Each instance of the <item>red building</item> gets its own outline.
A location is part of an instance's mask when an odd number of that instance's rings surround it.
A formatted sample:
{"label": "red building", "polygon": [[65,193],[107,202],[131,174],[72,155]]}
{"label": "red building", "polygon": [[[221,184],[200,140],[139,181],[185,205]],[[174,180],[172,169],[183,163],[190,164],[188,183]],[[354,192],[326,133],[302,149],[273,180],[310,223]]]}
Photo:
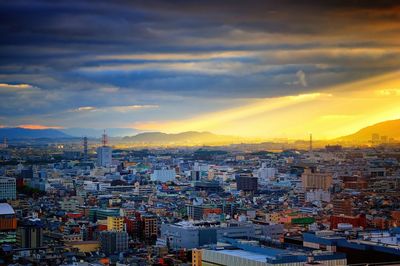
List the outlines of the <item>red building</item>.
{"label": "red building", "polygon": [[367,221],[365,215],[353,216],[334,215],[330,217],[330,229],[336,229],[338,228],[338,224],[343,223],[351,224],[354,227],[359,227],[366,228],[367,224]]}

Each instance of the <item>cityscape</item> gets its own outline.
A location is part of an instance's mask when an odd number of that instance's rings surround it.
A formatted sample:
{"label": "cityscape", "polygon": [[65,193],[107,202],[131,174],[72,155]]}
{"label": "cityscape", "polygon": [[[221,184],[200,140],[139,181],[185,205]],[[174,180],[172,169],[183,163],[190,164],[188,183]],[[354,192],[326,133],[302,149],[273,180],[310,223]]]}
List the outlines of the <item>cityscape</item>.
{"label": "cityscape", "polygon": [[400,265],[400,37],[400,3],[396,1],[376,1],[146,0],[68,0],[15,0],[0,2],[0,265],[29,266],[61,265],[70,266],[343,266],[371,266]]}

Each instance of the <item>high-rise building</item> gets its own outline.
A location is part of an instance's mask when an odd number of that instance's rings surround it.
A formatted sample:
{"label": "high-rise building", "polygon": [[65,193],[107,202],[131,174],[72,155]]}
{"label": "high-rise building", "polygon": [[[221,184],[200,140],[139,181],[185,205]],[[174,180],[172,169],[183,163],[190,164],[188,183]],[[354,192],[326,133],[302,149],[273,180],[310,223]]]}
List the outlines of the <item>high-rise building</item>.
{"label": "high-rise building", "polygon": [[16,238],[17,240],[17,245],[21,248],[38,248],[42,246],[43,246],[43,225],[41,220],[37,218],[30,218],[23,221],[18,225]]}
{"label": "high-rise building", "polygon": [[325,191],[329,189],[332,184],[332,175],[327,173],[323,173],[312,171],[312,169],[305,169],[301,177],[303,188],[306,192],[307,191],[311,189],[321,189]]}
{"label": "high-rise building", "polygon": [[104,131],[104,133],[102,137],[102,146],[98,147],[97,150],[97,165],[102,167],[106,167],[111,165],[112,161],[112,148],[109,146],[107,146],[108,141],[107,136]]}
{"label": "high-rise building", "polygon": [[12,200],[16,199],[16,180],[15,178],[7,177],[0,177],[0,200]]}
{"label": "high-rise building", "polygon": [[143,235],[145,239],[157,238],[158,229],[157,222],[157,217],[153,215],[143,215],[141,216],[143,228]]}
{"label": "high-rise building", "polygon": [[124,220],[124,218],[119,216],[108,216],[107,219],[107,230],[110,231],[116,231],[120,232],[125,231]]}
{"label": "high-rise building", "polygon": [[352,199],[336,199],[332,201],[333,207],[333,211],[334,215],[339,215],[352,216],[353,214],[353,203]]}
{"label": "high-rise building", "polygon": [[192,170],[190,173],[190,180],[193,181],[199,181],[201,178],[201,172],[198,170]]}
{"label": "high-rise building", "polygon": [[97,165],[99,166],[106,167],[111,165],[112,161],[112,148],[108,146],[102,146],[97,148]]}
{"label": "high-rise building", "polygon": [[128,233],[126,232],[108,231],[104,231],[100,233],[100,239],[101,251],[105,253],[108,256],[114,254],[115,254],[126,251],[128,248]]}

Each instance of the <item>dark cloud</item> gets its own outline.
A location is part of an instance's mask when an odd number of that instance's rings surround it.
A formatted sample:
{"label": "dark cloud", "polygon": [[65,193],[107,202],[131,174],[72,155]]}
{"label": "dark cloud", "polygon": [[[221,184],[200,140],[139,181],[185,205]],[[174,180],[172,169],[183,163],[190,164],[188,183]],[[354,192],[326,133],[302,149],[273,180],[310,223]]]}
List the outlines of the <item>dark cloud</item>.
{"label": "dark cloud", "polygon": [[323,87],[352,81],[398,69],[400,42],[400,7],[397,1],[218,1],[213,0],[193,1],[76,1],[14,0],[0,3],[0,83],[15,84],[29,84],[35,88],[31,90],[0,92],[0,115],[9,117],[40,116],[63,112],[85,106],[109,106],[143,104],[154,104],[168,106],[174,97],[190,98],[191,105],[196,103],[195,98],[231,99],[267,97],[301,93]]}

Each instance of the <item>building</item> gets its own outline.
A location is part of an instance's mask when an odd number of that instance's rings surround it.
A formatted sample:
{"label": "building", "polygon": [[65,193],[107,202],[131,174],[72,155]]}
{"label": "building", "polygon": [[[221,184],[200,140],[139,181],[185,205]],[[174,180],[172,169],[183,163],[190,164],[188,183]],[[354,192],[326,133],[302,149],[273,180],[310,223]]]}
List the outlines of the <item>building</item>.
{"label": "building", "polygon": [[221,224],[218,222],[191,222],[184,221],[174,224],[161,224],[161,239],[164,239],[168,244],[170,248],[176,249],[185,248],[189,249],[202,247],[204,246],[216,244],[218,239],[225,237],[239,237],[244,238],[251,237],[255,237],[255,225],[248,223],[242,224],[238,223],[230,224]]}
{"label": "building", "polygon": [[108,256],[114,254],[118,254],[118,253],[126,251],[128,248],[128,234],[125,232],[108,231],[104,231],[100,233],[100,243],[101,251],[105,253]]}
{"label": "building", "polygon": [[103,167],[107,167],[111,165],[112,163],[112,148],[108,146],[102,146],[97,148],[97,165]]}
{"label": "building", "polygon": [[329,189],[331,187],[333,179],[331,174],[325,173],[316,172],[311,169],[305,169],[301,177],[303,189],[306,191],[313,189],[313,190],[317,189],[321,189],[325,191]]}
{"label": "building", "polygon": [[16,234],[17,222],[16,215],[14,210],[9,204],[5,203],[0,203],[0,244],[5,243],[15,243],[16,241]]}
{"label": "building", "polygon": [[263,163],[261,167],[261,168],[258,169],[256,173],[260,183],[266,183],[268,182],[275,177],[276,172],[277,172],[275,168],[268,167],[267,168],[266,163]]}
{"label": "building", "polygon": [[161,239],[165,239],[167,244],[170,248],[175,249],[188,248],[186,249],[198,248],[206,245],[215,244],[217,241],[217,237],[216,228],[209,227],[205,227],[197,226],[191,223],[183,221],[175,224],[161,224]]}
{"label": "building", "polygon": [[257,241],[246,241],[228,238],[223,239],[224,246],[209,248],[201,250],[201,255],[197,255],[202,258],[202,265],[235,266],[243,265],[250,266],[274,266],[300,266],[312,261],[312,265],[330,265],[332,266],[347,265],[346,254],[328,252],[326,251],[311,252],[305,249],[284,249],[276,247],[269,247],[260,245]]}
{"label": "building", "polygon": [[127,217],[124,218],[124,222],[126,223],[126,230],[133,239],[145,241],[151,241],[156,240],[158,233],[158,220],[156,215],[148,214],[141,214],[140,212],[136,212]]}
{"label": "building", "polygon": [[189,179],[192,181],[199,181],[201,178],[201,172],[198,170],[192,170],[191,172],[190,170],[190,175]]}
{"label": "building", "polygon": [[143,231],[143,235],[144,239],[156,239],[158,234],[157,217],[154,215],[141,215],[142,227]]}
{"label": "building", "polygon": [[202,251],[198,249],[193,249],[192,252],[192,266],[202,266]]}
{"label": "building", "polygon": [[119,216],[108,216],[107,219],[107,230],[110,231],[116,231],[120,232],[125,231],[125,229],[124,218]]}
{"label": "building", "polygon": [[24,220],[18,225],[16,237],[18,247],[23,248],[38,248],[43,246],[43,225],[41,220],[37,218],[30,218],[25,220]]}
{"label": "building", "polygon": [[330,202],[331,198],[331,195],[329,191],[325,191],[321,189],[316,189],[318,190],[311,190],[306,192],[305,195],[305,202],[312,202],[316,201],[323,202]]}
{"label": "building", "polygon": [[208,193],[218,193],[223,192],[223,188],[221,186],[218,181],[194,181],[193,184],[195,191],[204,191]]}
{"label": "building", "polygon": [[370,265],[391,265],[400,261],[400,237],[399,239],[400,231],[397,227],[389,231],[352,231],[350,230],[345,234],[339,231],[331,231],[303,232],[303,244],[305,247],[322,250],[345,253],[349,264]]}
{"label": "building", "polygon": [[110,216],[119,216],[120,212],[121,211],[117,208],[111,209],[100,209],[94,208],[89,210],[89,219],[91,222],[95,222],[98,220],[105,220]]}
{"label": "building", "polygon": [[15,200],[16,198],[16,180],[15,178],[7,177],[0,177],[0,200]]}
{"label": "building", "polygon": [[333,207],[333,214],[335,215],[339,215],[352,216],[353,214],[353,203],[352,199],[336,199],[332,201]]}
{"label": "building", "polygon": [[248,175],[244,175],[240,174],[236,176],[236,178],[237,190],[241,190],[241,191],[254,193],[255,192],[258,190],[258,179],[259,178]]}
{"label": "building", "polygon": [[63,200],[59,202],[60,204],[60,209],[65,211],[72,212],[77,212],[80,210],[80,206],[82,206],[84,202],[83,198],[82,197],[72,196],[73,197],[63,198]]}
{"label": "building", "polygon": [[151,180],[154,181],[165,182],[174,181],[176,176],[176,171],[173,169],[155,169],[151,175]]}
{"label": "building", "polygon": [[361,227],[365,229],[367,226],[367,220],[365,215],[354,216],[334,215],[330,217],[330,229],[337,229],[341,225],[349,225],[354,228],[358,228]]}
{"label": "building", "polygon": [[215,204],[209,205],[211,204],[204,204],[198,205],[194,204],[186,205],[188,218],[194,220],[201,220],[211,218],[217,218],[218,215],[221,219],[223,215],[228,215],[232,217],[233,216],[238,213],[237,212],[237,204],[229,202],[222,202],[224,203]]}

